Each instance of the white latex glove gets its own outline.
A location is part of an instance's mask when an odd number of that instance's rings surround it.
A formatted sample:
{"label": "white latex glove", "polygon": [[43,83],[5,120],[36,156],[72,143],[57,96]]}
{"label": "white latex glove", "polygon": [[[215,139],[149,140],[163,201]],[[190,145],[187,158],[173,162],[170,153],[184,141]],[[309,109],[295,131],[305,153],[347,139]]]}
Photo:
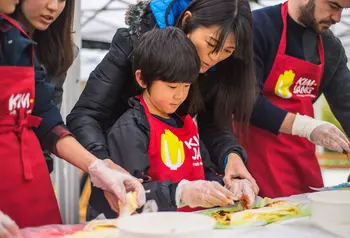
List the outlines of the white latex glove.
{"label": "white latex glove", "polygon": [[20,237],[20,231],[18,226],[17,225],[11,218],[0,211],[0,238],[15,238]]}
{"label": "white latex glove", "polygon": [[128,174],[122,173],[113,169],[109,168],[102,160],[97,159],[89,166],[88,170],[90,177],[91,181],[93,185],[104,190],[115,194],[118,199],[124,204],[126,204],[126,192],[136,191],[137,195],[137,200],[139,207],[143,206],[146,202],[146,198],[145,191],[141,183],[134,177]]}
{"label": "white latex glove", "polygon": [[350,153],[349,141],[347,138],[337,127],[330,123],[318,120],[312,118],[307,116],[303,116],[297,113],[293,126],[292,130],[292,134],[307,138],[311,142],[317,145],[322,146],[327,148],[341,153],[345,151]]}
{"label": "white latex glove", "polygon": [[191,208],[198,207],[203,207],[208,208],[218,206],[222,206],[233,205],[234,197],[232,193],[217,182],[212,182],[203,180],[191,181],[186,180],[182,180],[178,185],[176,191],[176,204],[179,209],[179,207],[190,206]]}
{"label": "white latex glove", "polygon": [[247,208],[251,208],[254,203],[256,195],[253,189],[253,185],[246,179],[232,179],[231,181],[231,185],[230,190],[236,198],[236,200],[238,200],[246,202],[246,204]]}

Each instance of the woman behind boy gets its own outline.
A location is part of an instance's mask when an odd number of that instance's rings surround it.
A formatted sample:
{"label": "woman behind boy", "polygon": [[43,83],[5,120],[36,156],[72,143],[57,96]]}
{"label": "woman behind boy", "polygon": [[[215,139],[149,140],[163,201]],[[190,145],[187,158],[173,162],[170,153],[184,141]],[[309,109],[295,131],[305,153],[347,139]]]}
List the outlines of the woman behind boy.
{"label": "woman behind boy", "polygon": [[[222,176],[217,174],[215,166],[210,162],[209,154],[199,139],[197,127],[189,113],[193,115],[202,107],[202,102],[197,83],[196,83],[200,69],[200,61],[195,48],[191,41],[179,28],[165,28],[161,30],[155,29],[144,34],[133,53],[133,68],[137,84],[141,87],[142,95],[129,99],[129,109],[122,115],[108,132],[108,146],[115,163],[123,167],[134,176],[143,179],[143,185],[147,193],[147,200],[154,199],[161,211],[170,210],[191,211],[200,207],[226,206],[234,203],[235,195],[223,186]],[[117,216],[110,208],[101,191],[93,190],[90,200],[87,220],[92,219],[102,212],[108,219]],[[190,109],[180,116],[176,113],[181,111],[183,103]],[[250,186],[253,197],[254,193]]]}

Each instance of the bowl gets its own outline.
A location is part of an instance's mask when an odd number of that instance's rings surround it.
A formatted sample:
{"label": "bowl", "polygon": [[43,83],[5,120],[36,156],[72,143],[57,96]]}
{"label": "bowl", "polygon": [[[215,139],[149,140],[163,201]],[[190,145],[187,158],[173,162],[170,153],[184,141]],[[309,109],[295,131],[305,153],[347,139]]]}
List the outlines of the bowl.
{"label": "bowl", "polygon": [[312,223],[318,227],[323,229],[334,234],[344,237],[350,237],[350,191],[342,191],[339,190],[335,191],[327,191],[312,193],[307,196],[311,202],[311,219]]}
{"label": "bowl", "polygon": [[120,230],[120,237],[127,238],[165,238],[163,237],[172,238],[192,238],[196,237],[207,238],[212,238],[212,231],[217,222],[213,218],[201,214],[178,212],[158,212],[156,213],[145,213],[119,218],[117,224]]}

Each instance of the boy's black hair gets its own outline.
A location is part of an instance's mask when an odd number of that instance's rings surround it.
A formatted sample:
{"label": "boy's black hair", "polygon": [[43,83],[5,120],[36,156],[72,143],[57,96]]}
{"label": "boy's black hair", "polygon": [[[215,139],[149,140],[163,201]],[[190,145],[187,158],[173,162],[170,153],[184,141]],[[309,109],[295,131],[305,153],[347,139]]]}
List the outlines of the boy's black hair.
{"label": "boy's black hair", "polygon": [[191,86],[188,97],[185,104],[188,106],[186,113],[195,113],[202,107],[202,102],[197,83],[200,70],[200,60],[195,47],[182,30],[174,27],[168,27],[161,29],[156,28],[143,34],[133,52],[133,71],[141,70],[141,76],[142,80],[149,88],[155,80],[159,80],[170,83],[191,83]]}

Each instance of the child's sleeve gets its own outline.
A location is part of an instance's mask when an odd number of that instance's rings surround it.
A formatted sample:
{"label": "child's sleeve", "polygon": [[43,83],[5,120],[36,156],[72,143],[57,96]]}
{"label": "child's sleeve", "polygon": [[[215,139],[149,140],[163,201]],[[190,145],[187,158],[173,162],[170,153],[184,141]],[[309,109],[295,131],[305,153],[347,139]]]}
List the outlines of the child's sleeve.
{"label": "child's sleeve", "polygon": [[223,179],[223,175],[218,172],[219,170],[217,165],[211,160],[210,155],[203,142],[200,139],[200,147],[201,155],[203,163],[204,170],[205,174],[205,180],[210,181],[216,181],[220,183],[222,185],[224,185]]}
{"label": "child's sleeve", "polygon": [[[174,183],[168,180],[159,182],[153,181],[151,177],[147,175],[147,171],[150,167],[148,154],[149,136],[149,130],[145,131],[140,129],[134,120],[129,118],[130,119],[124,120],[122,116],[108,133],[107,139],[109,151],[112,159],[115,163],[121,166],[129,172],[135,177],[143,179],[143,185],[146,192],[147,201],[152,199],[156,201],[160,211],[176,210],[176,205],[175,196],[178,183]],[[119,121],[126,121],[122,123]]]}

